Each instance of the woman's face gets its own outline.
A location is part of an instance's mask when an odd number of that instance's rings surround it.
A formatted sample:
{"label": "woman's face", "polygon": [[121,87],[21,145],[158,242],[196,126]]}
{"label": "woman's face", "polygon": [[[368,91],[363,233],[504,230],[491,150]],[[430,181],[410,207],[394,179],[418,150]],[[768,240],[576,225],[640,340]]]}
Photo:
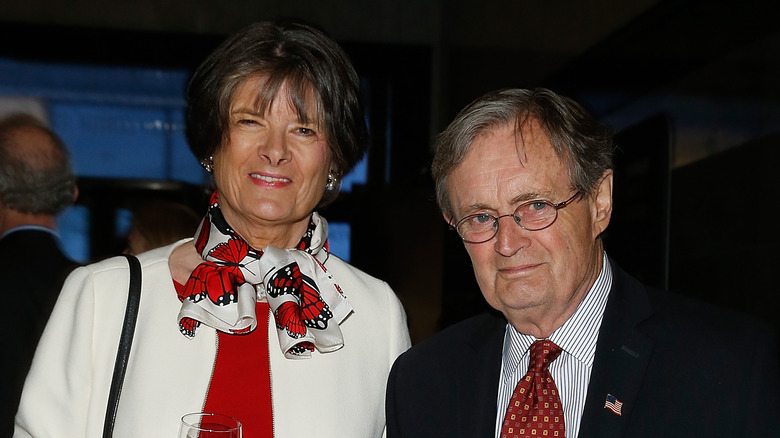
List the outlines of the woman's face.
{"label": "woman's face", "polygon": [[247,80],[238,88],[231,104],[227,140],[214,154],[214,177],[219,192],[221,209],[228,223],[255,248],[262,248],[269,244],[280,247],[291,247],[298,243],[308,224],[310,214],[322,198],[332,162],[331,152],[324,131],[317,126],[319,120],[313,98],[307,99],[309,123],[301,122],[293,105],[289,102],[287,84],[282,85],[265,115],[260,113],[256,107],[258,93],[266,79],[262,77]]}

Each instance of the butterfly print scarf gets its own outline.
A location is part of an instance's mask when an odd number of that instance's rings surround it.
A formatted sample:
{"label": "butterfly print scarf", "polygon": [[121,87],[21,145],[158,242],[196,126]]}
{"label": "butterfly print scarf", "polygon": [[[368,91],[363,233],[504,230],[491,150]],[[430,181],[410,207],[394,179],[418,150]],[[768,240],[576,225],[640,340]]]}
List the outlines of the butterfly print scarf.
{"label": "butterfly print scarf", "polygon": [[251,332],[257,325],[255,310],[257,301],[266,300],[272,310],[282,351],[287,358],[293,359],[310,357],[315,348],[322,352],[335,351],[343,346],[343,338],[339,325],[352,310],[343,293],[323,265],[329,254],[327,248],[327,221],[316,213],[312,214],[307,230],[296,248],[286,249],[269,246],[261,250],[253,248],[226,223],[219,206],[218,195],[215,191],[211,197],[208,211],[195,234],[195,247],[205,261],[196,267],[185,284],[183,293],[179,296],[182,306],[178,316],[180,330],[186,337],[194,337],[199,326],[204,324],[226,333],[239,334]]}

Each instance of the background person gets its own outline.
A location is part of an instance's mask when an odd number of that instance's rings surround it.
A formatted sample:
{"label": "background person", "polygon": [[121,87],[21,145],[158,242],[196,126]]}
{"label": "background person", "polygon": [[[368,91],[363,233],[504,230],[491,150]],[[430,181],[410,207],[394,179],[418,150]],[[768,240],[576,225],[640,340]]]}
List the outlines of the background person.
{"label": "background person", "polygon": [[609,133],[576,102],[544,89],[528,90],[516,89],[491,92],[465,107],[437,140],[433,166],[438,202],[446,221],[458,231],[472,262],[477,282],[486,301],[496,312],[470,318],[443,331],[400,356],[390,373],[387,405],[388,437],[487,437],[544,436],[589,437],[722,437],[777,436],[776,413],[780,412],[777,345],[768,328],[749,318],[641,285],[605,254],[601,237],[609,225],[612,209],[612,142]]}
{"label": "background person", "polygon": [[176,242],[184,238],[192,236],[199,225],[201,218],[189,207],[181,203],[159,200],[144,203],[133,211],[132,223],[127,235],[127,247],[125,252],[136,255],[146,251]]}
{"label": "background person", "polygon": [[[326,220],[313,210],[336,198],[339,178],[362,157],[367,146],[367,132],[359,96],[359,79],[342,48],[321,32],[303,24],[266,22],[251,25],[231,36],[198,67],[188,88],[187,135],[193,153],[213,175],[216,188],[194,240],[140,254],[143,278],[139,317],[115,426],[116,436],[176,436],[181,415],[201,411],[236,416],[244,425],[244,437],[381,437],[384,430],[384,392],[391,363],[410,343],[402,305],[388,285],[352,267],[328,252]],[[17,416],[16,436],[100,436],[127,292],[128,268],[124,258],[114,258],[76,270],[68,279],[35,358]]]}
{"label": "background person", "polygon": [[13,418],[18,406],[24,380],[32,360],[35,348],[67,274],[78,265],[63,253],[56,223],[57,216],[73,203],[77,195],[76,180],[71,167],[68,150],[58,135],[36,118],[27,114],[11,114],[0,120],[0,280],[0,290],[4,304],[0,306],[5,334],[2,338],[3,364],[3,378],[0,384],[0,436],[10,436],[13,430]]}

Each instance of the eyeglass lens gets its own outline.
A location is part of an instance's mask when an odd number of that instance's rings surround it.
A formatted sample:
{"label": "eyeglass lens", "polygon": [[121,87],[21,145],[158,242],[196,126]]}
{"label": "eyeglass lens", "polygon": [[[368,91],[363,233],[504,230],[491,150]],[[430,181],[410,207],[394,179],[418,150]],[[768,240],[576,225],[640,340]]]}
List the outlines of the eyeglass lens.
{"label": "eyeglass lens", "polygon": [[513,216],[516,223],[523,228],[530,231],[542,229],[548,226],[554,221],[557,216],[557,209],[550,203],[546,201],[534,201],[520,205],[511,215],[504,215],[499,217],[495,217],[486,213],[475,214],[463,218],[457,225],[457,230],[460,236],[465,240],[470,242],[485,241],[490,240],[498,231],[498,220],[503,217],[508,216]]}
{"label": "eyeglass lens", "polygon": [[579,191],[566,201],[556,204],[543,200],[534,200],[519,205],[512,214],[503,215],[496,217],[486,213],[480,213],[469,215],[460,220],[455,226],[456,230],[463,240],[470,243],[483,243],[493,238],[497,234],[500,218],[512,216],[516,224],[529,231],[537,231],[548,227],[557,220],[558,209],[565,207],[578,196]]}

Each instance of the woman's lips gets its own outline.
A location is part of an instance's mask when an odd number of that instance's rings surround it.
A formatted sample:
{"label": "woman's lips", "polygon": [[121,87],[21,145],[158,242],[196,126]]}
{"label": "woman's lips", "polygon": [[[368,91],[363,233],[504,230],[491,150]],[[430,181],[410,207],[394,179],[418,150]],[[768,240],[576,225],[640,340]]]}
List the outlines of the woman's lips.
{"label": "woman's lips", "polygon": [[265,174],[257,173],[251,173],[249,176],[257,183],[261,185],[272,186],[281,186],[289,184],[292,182],[291,179],[278,175]]}

